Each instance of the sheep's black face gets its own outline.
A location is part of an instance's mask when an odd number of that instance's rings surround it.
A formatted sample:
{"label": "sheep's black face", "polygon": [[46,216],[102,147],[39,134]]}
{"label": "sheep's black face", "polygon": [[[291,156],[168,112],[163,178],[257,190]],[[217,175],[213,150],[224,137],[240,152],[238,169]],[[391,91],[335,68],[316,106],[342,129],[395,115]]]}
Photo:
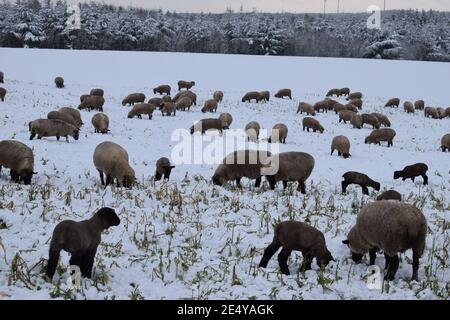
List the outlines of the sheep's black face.
{"label": "sheep's black face", "polygon": [[31,180],[34,173],[31,171],[25,171],[21,173],[21,179],[24,183],[25,185],[29,185],[31,184]]}
{"label": "sheep's black face", "polygon": [[175,168],[175,166],[167,166],[163,168],[164,172],[164,175],[167,177],[169,177],[173,168]]}
{"label": "sheep's black face", "polygon": [[215,175],[212,178],[212,180],[215,185],[222,186],[223,184],[219,176]]}
{"label": "sheep's black face", "polygon": [[133,118],[131,114],[128,114],[128,118],[130,119]]}
{"label": "sheep's black face", "polygon": [[344,153],[343,156],[345,159],[349,158],[350,154],[348,153]]}
{"label": "sheep's black face", "polygon": [[380,189],[380,183],[376,182],[374,186],[374,189],[377,191],[381,190]]}
{"label": "sheep's black face", "polygon": [[328,250],[325,256],[319,259],[317,259],[317,265],[320,267],[326,267],[329,263],[331,261],[335,261],[332,255]]}
{"label": "sheep's black face", "polygon": [[135,178],[130,176],[126,176],[123,178],[122,185],[127,188],[131,188],[135,180]]}
{"label": "sheep's black face", "polygon": [[78,140],[79,138],[79,131],[77,130],[73,132],[73,136],[75,140]]}
{"label": "sheep's black face", "polygon": [[352,260],[356,263],[360,263],[363,257],[363,254],[359,254],[354,252],[351,252],[352,258]]}
{"label": "sheep's black face", "polygon": [[366,137],[364,143],[367,144],[369,143],[369,141],[368,137]]}
{"label": "sheep's black face", "polygon": [[395,171],[394,173],[394,177],[392,178],[397,179],[401,178],[401,171]]}
{"label": "sheep's black face", "polygon": [[245,98],[242,98],[242,102],[245,102]]}
{"label": "sheep's black face", "polygon": [[105,207],[96,212],[98,213],[97,214],[103,222],[103,225],[106,229],[112,226],[116,226],[120,224],[120,219],[112,208]]}
{"label": "sheep's black face", "polygon": [[193,125],[190,129],[191,136],[193,133],[194,135],[195,129],[194,131],[194,127]]}

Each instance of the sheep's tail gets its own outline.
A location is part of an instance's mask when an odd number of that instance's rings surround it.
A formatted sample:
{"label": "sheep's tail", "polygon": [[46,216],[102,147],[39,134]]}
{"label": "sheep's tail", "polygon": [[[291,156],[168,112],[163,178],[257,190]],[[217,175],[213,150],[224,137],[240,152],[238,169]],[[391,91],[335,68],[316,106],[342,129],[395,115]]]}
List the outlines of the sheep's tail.
{"label": "sheep's tail", "polygon": [[427,224],[425,221],[421,226],[418,232],[416,240],[417,241],[416,248],[419,257],[422,256],[423,253],[425,248],[426,242],[427,228]]}

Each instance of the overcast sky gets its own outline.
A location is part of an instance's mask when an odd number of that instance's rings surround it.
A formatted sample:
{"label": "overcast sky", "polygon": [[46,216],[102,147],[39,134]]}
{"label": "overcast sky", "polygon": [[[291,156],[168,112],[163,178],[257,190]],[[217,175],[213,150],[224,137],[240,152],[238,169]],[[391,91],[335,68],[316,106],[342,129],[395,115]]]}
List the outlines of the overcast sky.
{"label": "overcast sky", "polygon": [[[244,11],[250,11],[254,8],[259,11],[270,12],[279,12],[283,11],[294,12],[323,12],[323,0],[94,0],[97,2],[102,2],[110,4],[121,5],[126,7],[130,5],[144,8],[167,10],[181,12],[224,12],[227,7],[230,7],[237,12],[242,4]],[[450,0],[386,0],[386,5],[387,9],[429,9],[445,11],[450,11]],[[365,12],[369,5],[377,5],[383,8],[384,0],[340,0],[340,11],[349,12]],[[326,0],[327,6],[327,12],[336,12],[337,8],[338,0]],[[76,3],[84,1],[82,0],[69,0],[68,2]]]}

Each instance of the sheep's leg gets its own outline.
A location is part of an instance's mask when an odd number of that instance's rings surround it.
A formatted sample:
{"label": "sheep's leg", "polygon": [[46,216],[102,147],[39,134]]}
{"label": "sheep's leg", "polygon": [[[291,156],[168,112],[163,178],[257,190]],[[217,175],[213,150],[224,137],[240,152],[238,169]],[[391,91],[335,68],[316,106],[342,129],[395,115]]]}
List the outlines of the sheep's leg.
{"label": "sheep's leg", "polygon": [[399,259],[396,253],[394,256],[395,257],[390,257],[389,262],[389,266],[387,272],[385,276],[385,280],[387,280],[391,281],[395,279],[395,275],[398,269],[399,263]]}
{"label": "sheep's leg", "polygon": [[105,188],[111,183],[112,177],[109,175],[107,175],[106,178]]}
{"label": "sheep's leg", "polygon": [[256,177],[255,186],[257,188],[259,188],[261,184],[262,177],[260,175],[257,179]]}
{"label": "sheep's leg", "polygon": [[344,181],[342,181],[341,184],[342,189],[342,193],[346,193],[346,189],[349,184],[348,182]]}
{"label": "sheep's leg", "polygon": [[69,143],[69,138],[67,134],[65,137],[66,138],[66,142]]}
{"label": "sheep's leg", "polygon": [[241,182],[241,178],[239,177],[240,178],[236,178],[236,183],[237,187],[242,188]]}
{"label": "sheep's leg", "polygon": [[269,182],[270,188],[272,190],[274,190],[276,185],[276,182],[274,177],[272,176],[266,176],[267,181]]}
{"label": "sheep's leg", "polygon": [[422,177],[424,181],[423,184],[426,185],[428,184],[428,178],[426,174],[423,174]]}
{"label": "sheep's leg", "polygon": [[341,151],[338,150],[338,156],[341,156],[342,155]]}
{"label": "sheep's leg", "polygon": [[258,266],[259,267],[266,268],[269,261],[272,257],[277,251],[280,247],[281,246],[279,242],[273,241],[265,250],[263,256]]}
{"label": "sheep's leg", "polygon": [[331,154],[329,155],[333,155],[335,149],[332,148],[331,150]]}
{"label": "sheep's leg", "polygon": [[363,194],[368,195],[369,195],[369,192],[367,186],[361,186],[362,188]]}
{"label": "sheep's leg", "polygon": [[155,181],[157,181],[161,180],[162,176],[162,174],[158,172],[156,172],[155,175]]}
{"label": "sheep's leg", "polygon": [[30,140],[33,140],[36,135],[36,133],[32,131],[31,135],[30,136]]}
{"label": "sheep's leg", "polygon": [[390,262],[390,258],[386,253],[384,254],[385,258],[385,268],[383,269],[387,270],[389,266]]}
{"label": "sheep's leg", "polygon": [[415,180],[415,176],[411,177],[411,179],[414,184]]}
{"label": "sheep's leg", "polygon": [[301,272],[304,272],[308,270],[311,270],[311,265],[313,257],[312,257],[311,253],[307,252],[302,252],[303,257],[303,261],[301,266],[300,269]]}
{"label": "sheep's leg", "polygon": [[284,248],[283,248],[279,254],[278,256],[278,260],[280,269],[281,272],[286,275],[290,275],[289,269],[287,264],[287,260],[290,255],[292,250]]}
{"label": "sheep's leg", "polygon": [[283,180],[285,181],[283,181],[283,185],[284,191],[286,189],[288,185],[288,181]]}
{"label": "sheep's leg", "polygon": [[81,253],[76,252],[76,253],[71,254],[71,257],[69,261],[69,265],[71,266],[75,265],[79,267],[81,272],[83,266],[82,261],[83,261],[83,257]]}
{"label": "sheep's leg", "polygon": [[149,120],[153,119],[152,118],[152,114],[149,114]]}
{"label": "sheep's leg", "polygon": [[419,254],[417,250],[415,249],[413,249],[413,266],[412,281],[418,281],[418,277],[419,259]]}
{"label": "sheep's leg", "polygon": [[97,249],[92,249],[94,250],[89,250],[84,253],[82,264],[83,262],[82,276],[90,279],[92,276],[92,271],[95,258],[96,250]]}
{"label": "sheep's leg", "polygon": [[369,265],[374,265],[375,263],[376,258],[376,254],[378,250],[378,248],[374,247],[376,248],[373,248],[369,250],[369,254],[370,260]]}
{"label": "sheep's leg", "polygon": [[104,179],[104,175],[102,171],[100,170],[98,170],[101,182],[102,185],[105,185]]}
{"label": "sheep's leg", "polygon": [[306,194],[306,190],[305,181],[303,180],[299,180],[298,183],[297,191],[299,191],[303,194]]}
{"label": "sheep's leg", "polygon": [[46,273],[50,280],[52,279],[55,273],[57,266],[59,258],[60,250],[52,248],[50,244],[49,257]]}

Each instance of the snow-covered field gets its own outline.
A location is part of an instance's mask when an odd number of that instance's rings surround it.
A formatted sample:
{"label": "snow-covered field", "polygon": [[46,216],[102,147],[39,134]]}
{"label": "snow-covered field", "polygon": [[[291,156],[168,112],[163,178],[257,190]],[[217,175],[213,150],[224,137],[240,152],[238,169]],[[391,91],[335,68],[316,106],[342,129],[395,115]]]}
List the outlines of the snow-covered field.
{"label": "snow-covered field", "polygon": [[[6,101],[0,104],[0,140],[16,138],[34,149],[36,174],[30,187],[11,183],[8,169],[3,169],[0,181],[0,298],[47,299],[51,298],[106,299],[362,299],[448,299],[450,283],[449,233],[450,225],[450,154],[439,150],[441,137],[450,131],[450,118],[440,120],[426,119],[422,112],[407,115],[401,107],[397,109],[383,108],[384,102],[393,97],[409,100],[424,99],[428,105],[448,107],[450,102],[448,83],[450,64],[388,61],[188,54],[0,49],[0,68],[5,74]],[[255,189],[250,182],[244,181],[244,189],[238,190],[232,184],[224,188],[214,186],[210,181],[215,164],[179,165],[174,169],[169,183],[153,181],[156,159],[170,154],[177,141],[171,141],[171,135],[177,128],[189,128],[196,120],[211,116],[202,114],[199,106],[171,117],[163,117],[156,111],[152,121],[126,118],[129,108],[120,105],[124,95],[133,92],[144,92],[148,98],[153,97],[152,88],[160,84],[170,84],[174,89],[179,79],[196,80],[195,90],[200,106],[216,90],[224,90],[225,97],[217,112],[230,112],[234,119],[231,128],[243,128],[249,121],[256,120],[266,129],[281,121],[289,127],[287,142],[279,151],[303,151],[312,154],[316,161],[315,169],[307,183],[307,195],[297,193],[295,184],[284,194],[280,183],[275,191],[269,191],[266,181],[261,189]],[[402,254],[396,281],[385,283],[383,292],[367,289],[365,277],[368,259],[357,265],[352,262],[348,248],[341,243],[354,222],[361,205],[374,200],[376,192],[364,197],[359,187],[351,186],[347,195],[340,194],[341,175],[350,170],[363,172],[381,183],[381,189],[394,188],[403,194],[406,202],[416,204],[426,215],[429,226],[426,250],[420,261],[419,282],[410,282],[412,253]],[[122,223],[105,233],[96,255],[93,280],[84,280],[82,292],[74,293],[66,288],[68,253],[62,253],[59,270],[51,283],[46,282],[43,271],[52,230],[59,221],[66,219],[81,220],[89,217],[102,205],[116,208]],[[388,115],[397,134],[392,148],[362,143],[372,129],[353,130],[350,124],[339,124],[335,112],[316,115],[327,131],[322,134],[302,132],[302,116],[296,112],[299,101],[315,102],[321,100],[329,88],[345,86],[365,93],[363,112],[382,112]],[[289,219],[305,221],[321,230],[335,259],[322,273],[314,262],[313,269],[303,274],[296,272],[301,262],[301,253],[293,253],[289,261],[291,276],[280,275],[276,255],[265,270],[256,267],[273,235],[272,223]],[[45,118],[48,112],[63,106],[78,106],[80,96],[95,87],[105,88],[106,103],[104,109],[111,121],[109,135],[95,134],[90,121],[94,113],[82,112],[84,124],[79,140],[68,143],[51,138],[29,141],[28,122],[38,118]],[[92,161],[95,146],[105,140],[115,141],[127,149],[140,184],[131,190],[113,187],[102,188]],[[240,103],[241,95],[250,90],[270,90],[272,94],[284,87],[293,88],[293,101],[272,98],[268,104]],[[393,180],[393,171],[417,162],[428,163],[429,186],[423,186],[421,177],[416,182]],[[350,159],[329,155],[332,137],[345,134],[352,144]],[[52,79],[62,75],[67,83],[64,89],[56,89]],[[377,265],[384,266],[384,257],[378,254]]]}

